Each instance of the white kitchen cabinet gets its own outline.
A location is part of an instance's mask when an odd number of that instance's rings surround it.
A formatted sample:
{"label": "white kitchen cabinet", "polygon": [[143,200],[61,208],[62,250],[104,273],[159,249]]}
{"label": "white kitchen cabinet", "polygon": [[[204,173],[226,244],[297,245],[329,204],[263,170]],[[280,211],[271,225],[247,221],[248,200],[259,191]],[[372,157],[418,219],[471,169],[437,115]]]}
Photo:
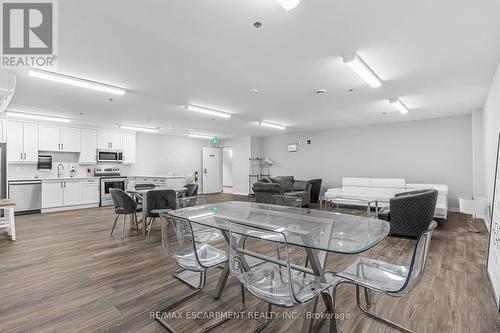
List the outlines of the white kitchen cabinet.
{"label": "white kitchen cabinet", "polygon": [[122,133],[122,144],[123,156],[124,160],[123,163],[126,164],[131,164],[136,163],[136,134],[134,133],[124,133],[126,132]]}
{"label": "white kitchen cabinet", "polygon": [[53,151],[76,152],[80,152],[81,141],[80,134],[80,128],[65,127],[61,127],[53,125],[44,124],[40,124],[39,128],[38,149],[42,151]]}
{"label": "white kitchen cabinet", "polygon": [[68,152],[80,152],[81,148],[81,131],[79,128],[65,127],[61,127],[61,140],[62,150]]}
{"label": "white kitchen cabinet", "polygon": [[5,118],[0,118],[0,143],[6,143],[7,141],[7,119]]}
{"label": "white kitchen cabinet", "polygon": [[108,149],[121,150],[122,148],[122,132],[114,131],[102,130],[104,131],[98,131],[97,136],[97,140],[98,148],[101,149]]}
{"label": "white kitchen cabinet", "polygon": [[63,184],[61,180],[48,180],[42,182],[42,208],[46,209],[47,208],[54,208],[63,206],[63,190],[64,192]]}
{"label": "white kitchen cabinet", "polygon": [[74,180],[67,179],[63,181],[63,206],[72,206],[81,205],[83,200],[82,192],[83,192],[82,184],[82,180],[78,179]]}
{"label": "white kitchen cabinet", "polygon": [[98,204],[100,199],[99,185],[99,181],[98,179],[92,180],[83,180],[83,186],[82,197],[83,195],[82,203],[85,204]]}
{"label": "white kitchen cabinet", "polygon": [[14,163],[19,162],[37,162],[38,158],[38,124],[19,121],[8,121],[7,130],[7,135],[9,136],[7,154],[8,162]]}
{"label": "white kitchen cabinet", "polygon": [[79,158],[79,164],[96,164],[97,138],[97,131],[89,129],[81,129],[81,136],[80,134],[81,142],[81,146]]}

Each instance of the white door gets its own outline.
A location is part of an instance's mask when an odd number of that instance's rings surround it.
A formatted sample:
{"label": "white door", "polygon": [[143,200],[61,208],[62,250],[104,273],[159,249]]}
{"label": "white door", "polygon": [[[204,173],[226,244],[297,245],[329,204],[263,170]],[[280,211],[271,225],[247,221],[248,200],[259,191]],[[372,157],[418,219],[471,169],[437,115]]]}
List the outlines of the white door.
{"label": "white door", "polygon": [[95,130],[83,129],[81,131],[81,146],[79,160],[79,164],[96,164],[97,139],[97,133]]}
{"label": "white door", "polygon": [[80,180],[65,180],[64,183],[64,193],[63,198],[64,206],[68,206],[79,205],[82,203],[83,198],[83,194],[82,181]]}
{"label": "white door", "polygon": [[8,134],[7,154],[7,158],[8,162],[21,162],[23,159],[23,123],[19,121],[10,121],[9,119],[7,128]]}
{"label": "white door", "polygon": [[80,152],[81,148],[81,144],[80,129],[78,128],[62,127],[61,130],[61,138],[62,150],[68,152]]}
{"label": "white door", "polygon": [[124,164],[132,164],[136,162],[136,137],[135,133],[123,133],[122,138],[122,147],[124,160]]}
{"label": "white door", "polygon": [[111,148],[110,143],[110,136],[109,131],[98,131],[97,134],[97,148],[100,149],[109,149]]}
{"label": "white door", "polygon": [[202,161],[203,165],[202,175],[203,193],[215,193],[222,192],[221,179],[221,157],[219,148],[209,148],[203,147],[203,157]]}
{"label": "white door", "polygon": [[60,142],[61,144],[60,131],[60,127],[52,125],[39,124],[38,146],[39,150],[44,151],[57,151],[61,149]]}
{"label": "white door", "polygon": [[116,150],[121,150],[122,148],[122,132],[111,131],[110,134],[110,141],[111,147],[109,148]]}
{"label": "white door", "polygon": [[24,161],[29,162],[38,162],[38,124],[32,123],[23,123],[23,137],[24,157]]}
{"label": "white door", "polygon": [[42,208],[46,209],[47,208],[63,207],[63,192],[62,181],[58,180],[56,181],[44,181],[42,184]]}

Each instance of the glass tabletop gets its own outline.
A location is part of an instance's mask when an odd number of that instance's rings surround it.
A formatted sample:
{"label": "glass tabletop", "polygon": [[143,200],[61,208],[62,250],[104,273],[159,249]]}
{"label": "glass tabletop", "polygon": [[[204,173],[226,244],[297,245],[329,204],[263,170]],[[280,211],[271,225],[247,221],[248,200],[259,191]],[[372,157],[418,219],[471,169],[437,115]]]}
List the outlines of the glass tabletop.
{"label": "glass tabletop", "polygon": [[170,211],[164,214],[174,217],[188,219],[190,222],[222,230],[228,232],[230,223],[266,229],[284,233],[288,243],[291,245],[338,253],[357,254],[365,251],[376,245],[388,235],[390,227],[389,223],[383,220],[318,210],[310,210],[293,207],[247,202],[230,201],[226,202],[191,207]]}
{"label": "glass tabletop", "polygon": [[144,194],[150,191],[167,190],[173,190],[177,192],[187,192],[187,189],[185,188],[161,188],[155,187],[157,188],[147,189],[136,189],[126,190],[127,193],[134,194]]}

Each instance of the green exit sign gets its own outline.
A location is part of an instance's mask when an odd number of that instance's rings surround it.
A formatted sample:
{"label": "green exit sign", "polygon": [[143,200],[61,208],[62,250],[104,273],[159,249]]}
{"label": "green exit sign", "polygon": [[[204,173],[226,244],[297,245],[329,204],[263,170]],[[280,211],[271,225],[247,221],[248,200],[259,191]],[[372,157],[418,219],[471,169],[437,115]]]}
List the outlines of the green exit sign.
{"label": "green exit sign", "polygon": [[215,137],[213,137],[212,139],[211,137],[211,142],[214,143],[219,143],[219,138]]}

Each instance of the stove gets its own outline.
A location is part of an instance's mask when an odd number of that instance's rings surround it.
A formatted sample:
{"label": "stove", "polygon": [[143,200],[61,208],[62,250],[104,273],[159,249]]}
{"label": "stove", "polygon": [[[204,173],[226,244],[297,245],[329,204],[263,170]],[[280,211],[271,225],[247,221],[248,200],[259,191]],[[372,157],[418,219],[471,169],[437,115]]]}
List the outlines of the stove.
{"label": "stove", "polygon": [[112,206],[113,204],[112,197],[111,199],[110,189],[117,189],[126,190],[127,186],[127,177],[121,176],[121,172],[120,168],[94,168],[94,176],[100,177],[100,206]]}

